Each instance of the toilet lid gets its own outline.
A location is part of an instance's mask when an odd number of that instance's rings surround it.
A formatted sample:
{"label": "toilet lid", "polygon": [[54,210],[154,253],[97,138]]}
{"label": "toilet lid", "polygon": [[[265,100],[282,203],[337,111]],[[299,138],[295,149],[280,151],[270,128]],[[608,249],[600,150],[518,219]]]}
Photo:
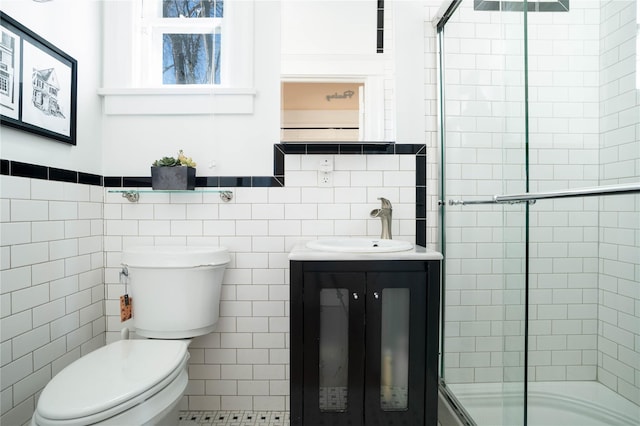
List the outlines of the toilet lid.
{"label": "toilet lid", "polygon": [[187,342],[179,340],[120,340],[100,348],[77,360],[65,368],[48,383],[39,398],[37,410],[39,416],[52,420],[75,419],[94,415],[121,405],[123,410],[140,402],[135,399],[159,384],[165,379],[181,369],[188,359]]}

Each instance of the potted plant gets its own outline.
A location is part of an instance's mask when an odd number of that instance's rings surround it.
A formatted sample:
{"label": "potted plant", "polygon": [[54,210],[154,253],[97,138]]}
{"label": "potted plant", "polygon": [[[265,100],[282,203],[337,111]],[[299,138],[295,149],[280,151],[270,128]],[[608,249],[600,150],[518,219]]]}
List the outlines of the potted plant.
{"label": "potted plant", "polygon": [[196,177],[196,164],[191,158],[184,155],[183,150],[180,150],[177,157],[164,157],[154,162],[151,167],[152,185],[152,189],[157,190],[194,190]]}

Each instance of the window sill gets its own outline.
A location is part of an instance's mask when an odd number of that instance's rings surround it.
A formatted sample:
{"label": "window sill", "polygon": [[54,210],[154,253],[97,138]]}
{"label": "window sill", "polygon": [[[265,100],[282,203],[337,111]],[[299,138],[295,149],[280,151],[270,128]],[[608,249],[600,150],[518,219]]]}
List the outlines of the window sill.
{"label": "window sill", "polygon": [[256,90],[251,88],[228,88],[194,87],[182,86],[178,87],[146,88],[98,88],[98,95],[104,98],[103,107],[104,113],[108,115],[189,115],[232,114],[252,114],[254,109],[254,99],[256,95]]}

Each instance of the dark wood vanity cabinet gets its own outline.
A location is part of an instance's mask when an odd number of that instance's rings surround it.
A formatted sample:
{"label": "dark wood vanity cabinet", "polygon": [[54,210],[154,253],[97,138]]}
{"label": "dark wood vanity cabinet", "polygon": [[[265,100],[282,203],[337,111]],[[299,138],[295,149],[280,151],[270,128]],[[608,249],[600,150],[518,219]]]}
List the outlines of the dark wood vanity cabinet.
{"label": "dark wood vanity cabinet", "polygon": [[440,260],[295,261],[290,261],[291,324],[291,424],[308,426],[323,425],[331,426],[348,425],[384,426],[399,425],[437,425],[437,400]]}

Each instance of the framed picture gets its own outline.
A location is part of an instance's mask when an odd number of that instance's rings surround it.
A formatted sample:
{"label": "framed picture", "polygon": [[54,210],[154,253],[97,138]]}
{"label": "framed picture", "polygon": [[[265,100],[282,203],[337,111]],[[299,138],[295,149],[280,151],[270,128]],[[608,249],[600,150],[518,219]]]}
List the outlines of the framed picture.
{"label": "framed picture", "polygon": [[0,11],[0,118],[1,124],[74,145],[76,144],[77,89],[77,61],[4,13]]}

